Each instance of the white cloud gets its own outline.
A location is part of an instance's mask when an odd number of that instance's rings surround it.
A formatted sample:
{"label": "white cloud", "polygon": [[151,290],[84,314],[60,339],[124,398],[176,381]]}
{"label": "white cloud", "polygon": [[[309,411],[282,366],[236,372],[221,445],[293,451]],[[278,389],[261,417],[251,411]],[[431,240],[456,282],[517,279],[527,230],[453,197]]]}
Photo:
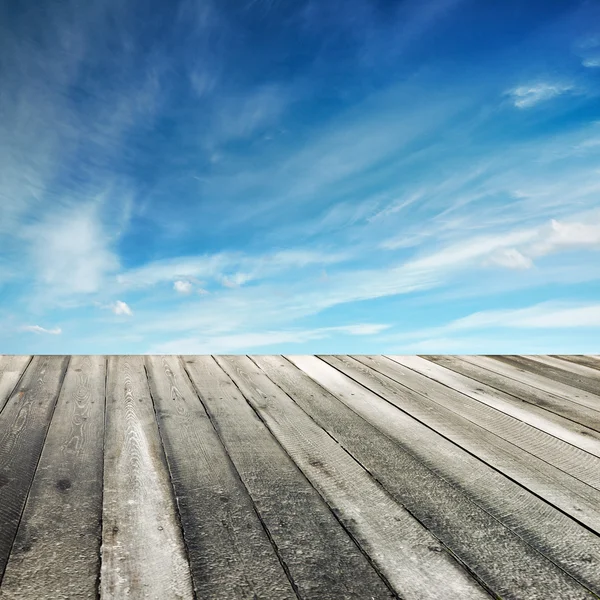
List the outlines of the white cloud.
{"label": "white cloud", "polygon": [[540,232],[540,240],[532,245],[530,251],[535,256],[545,255],[555,252],[580,248],[600,248],[600,218],[596,217],[595,222],[588,223],[580,222],[560,222],[553,219],[550,224],[550,227],[546,227],[543,232]]}
{"label": "white cloud", "polygon": [[494,264],[511,269],[527,269],[533,267],[533,262],[530,258],[525,256],[515,248],[501,249],[490,256],[489,263]]}
{"label": "white cloud", "polygon": [[117,315],[123,315],[132,316],[132,310],[125,302],[118,300],[111,306],[111,310]]}
{"label": "white cloud", "polygon": [[582,61],[582,65],[589,68],[593,68],[600,67],[600,58],[587,58]]}
{"label": "white cloud", "polygon": [[37,325],[31,325],[29,326],[24,326],[23,329],[30,332],[47,334],[54,335],[58,335],[62,333],[62,331],[59,327],[52,329],[47,329]]}
{"label": "white cloud", "polygon": [[512,96],[514,105],[519,108],[529,108],[539,103],[565,93],[573,89],[573,86],[569,85],[555,84],[540,83],[533,85],[516,87],[507,93]]}
{"label": "white cloud", "polygon": [[387,324],[356,324],[358,325],[353,325],[337,327],[332,327],[331,330],[352,335],[373,335],[381,332],[389,328],[391,326]]}
{"label": "white cloud", "polygon": [[181,294],[186,295],[192,293],[192,282],[185,280],[176,280],[173,285],[174,290]]}
{"label": "white cloud", "polygon": [[57,296],[94,293],[101,289],[107,275],[117,270],[119,266],[118,258],[110,249],[110,238],[102,227],[95,203],[82,206],[70,207],[49,215],[40,222],[25,228],[23,236],[27,241],[39,283],[48,288]]}
{"label": "white cloud", "polygon": [[378,333],[389,327],[389,325],[381,324],[357,324],[348,326],[326,327],[307,330],[291,330],[248,332],[215,336],[199,336],[176,340],[156,345],[147,353],[204,354],[216,354],[287,343],[302,343],[327,338],[337,332],[348,335],[370,335]]}
{"label": "white cloud", "polygon": [[342,262],[349,257],[348,252],[331,252],[302,249],[289,249],[256,256],[245,255],[241,253],[225,252],[210,255],[185,257],[156,261],[118,275],[116,280],[122,285],[128,287],[147,287],[178,278],[190,282],[196,278],[213,278],[227,287],[237,287],[251,280],[269,277],[293,268],[302,268],[314,265],[327,265]]}
{"label": "white cloud", "polygon": [[[401,340],[422,339],[423,344],[432,339],[436,341],[448,338],[448,335],[460,331],[493,329],[497,330],[512,329],[547,329],[551,330],[577,328],[592,328],[600,327],[600,304],[585,304],[546,302],[524,308],[480,311],[450,322],[445,325],[419,330],[396,336],[389,339]],[[414,343],[411,347],[418,348]]]}

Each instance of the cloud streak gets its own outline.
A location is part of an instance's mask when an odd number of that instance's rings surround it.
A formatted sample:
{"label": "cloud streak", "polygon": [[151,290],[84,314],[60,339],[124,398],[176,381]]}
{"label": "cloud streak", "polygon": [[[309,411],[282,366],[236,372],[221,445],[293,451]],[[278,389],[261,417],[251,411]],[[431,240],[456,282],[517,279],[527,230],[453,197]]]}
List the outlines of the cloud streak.
{"label": "cloud streak", "polygon": [[39,334],[60,335],[62,332],[61,328],[47,329],[37,325],[30,325],[25,327],[24,325],[23,330]]}

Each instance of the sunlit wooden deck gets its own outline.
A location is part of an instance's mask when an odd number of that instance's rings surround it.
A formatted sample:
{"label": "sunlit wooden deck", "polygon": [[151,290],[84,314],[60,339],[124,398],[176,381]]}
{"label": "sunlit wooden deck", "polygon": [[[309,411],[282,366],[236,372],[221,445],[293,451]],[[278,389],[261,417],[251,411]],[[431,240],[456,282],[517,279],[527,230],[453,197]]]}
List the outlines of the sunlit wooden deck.
{"label": "sunlit wooden deck", "polygon": [[121,598],[182,599],[461,599],[589,599],[600,596],[600,357],[308,356],[0,356],[0,598],[37,599]]}

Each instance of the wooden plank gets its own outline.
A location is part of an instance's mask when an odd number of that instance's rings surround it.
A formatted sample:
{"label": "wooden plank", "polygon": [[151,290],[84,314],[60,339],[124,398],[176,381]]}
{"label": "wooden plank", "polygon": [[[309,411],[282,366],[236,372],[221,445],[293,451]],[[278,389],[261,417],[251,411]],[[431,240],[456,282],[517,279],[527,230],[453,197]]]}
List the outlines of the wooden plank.
{"label": "wooden plank", "polygon": [[0,583],[3,576],[29,490],[32,482],[54,408],[68,363],[68,357],[37,356],[33,360],[0,414]]}
{"label": "wooden plank", "polygon": [[[598,500],[598,491],[506,441],[502,438],[476,425],[437,401],[441,393],[429,394],[430,387],[434,382],[425,378],[385,357],[362,357],[358,359],[326,357],[328,364],[333,360],[340,361],[335,366],[375,392],[384,394],[388,400],[493,467],[551,503],[596,532],[600,531],[600,504]],[[411,382],[404,385],[394,380],[401,369],[403,381]]]}
{"label": "wooden plank", "polygon": [[476,503],[595,593],[600,596],[600,537],[583,527],[566,515],[449,440],[405,411],[411,400],[409,394],[401,395],[385,383],[384,378],[363,365],[349,358],[344,361],[357,363],[353,376],[366,382],[381,380],[383,384],[379,392],[385,395],[376,394],[316,357],[287,357],[322,386],[400,445],[409,444],[416,458],[466,494]]}
{"label": "wooden plank", "polygon": [[517,406],[521,406],[524,410],[531,411],[526,404],[530,404],[570,420],[600,433],[600,410],[594,410],[585,406],[567,400],[563,397],[551,393],[547,391],[543,391],[528,384],[506,377],[470,362],[465,357],[441,355],[430,355],[422,357],[428,360],[502,392],[514,396]]}
{"label": "wooden plank", "polygon": [[573,363],[578,364],[592,368],[600,371],[600,360],[596,357],[588,355],[552,355],[553,357]]}
{"label": "wooden plank", "polygon": [[[382,386],[382,391],[395,391],[394,402],[401,401],[403,407],[410,405],[409,411],[436,430],[503,473],[517,481],[595,531],[600,533],[600,492],[596,489],[510,442],[506,441],[505,437],[511,437],[510,426],[506,426],[496,434],[471,421],[462,413],[470,413],[469,407],[473,400],[464,396],[457,397],[455,392],[386,357],[360,357],[358,361],[383,375],[385,379],[370,377],[369,388],[378,391],[375,386]],[[541,432],[529,429],[529,434],[534,438],[540,438]],[[393,357],[398,360],[409,361],[416,357]],[[497,420],[502,421],[503,414],[496,410]],[[453,396],[456,411],[449,408]],[[527,430],[522,436],[524,444],[527,436]],[[513,420],[511,424],[520,429],[517,422]],[[362,376],[372,374],[366,371]],[[349,368],[357,368],[350,363]],[[590,461],[595,457],[588,455]],[[593,471],[588,477],[594,477]]]}
{"label": "wooden plank", "polygon": [[108,364],[104,475],[102,558],[100,591],[102,598],[161,599],[170,598],[193,599],[192,583],[164,456],[144,368],[143,356],[110,356]]}
{"label": "wooden plank", "polygon": [[177,357],[147,356],[146,363],[151,391],[181,518],[197,598],[207,599],[213,598],[222,600],[244,598],[297,598],[261,523],[251,500]]}
{"label": "wooden plank", "polygon": [[600,370],[573,362],[565,361],[559,358],[543,355],[527,355],[522,357],[539,363],[556,368],[567,373],[572,373],[580,376],[588,380],[592,380],[598,383],[597,388],[598,392],[600,392]]}
{"label": "wooden plank", "polygon": [[[420,393],[431,396],[434,400],[527,452],[545,461],[600,491],[600,433],[591,430],[517,399],[442,366],[416,356],[393,357],[404,369],[384,362],[385,374]],[[406,368],[428,378],[424,379],[410,372]],[[563,479],[564,484],[571,487],[573,482]],[[600,494],[597,499],[600,505]]]}
{"label": "wooden plank", "polygon": [[18,383],[26,368],[31,361],[32,356],[22,356],[0,355],[0,413]]}
{"label": "wooden plank", "polygon": [[585,377],[578,374],[541,363],[541,362],[529,359],[522,356],[503,355],[490,357],[496,360],[511,365],[522,368],[526,370],[540,375],[552,381],[553,386],[557,382],[593,395],[597,398],[595,404],[592,408],[600,408],[600,386],[596,380],[589,377]]}
{"label": "wooden plank", "polygon": [[4,577],[0,597],[10,599],[37,598],[52,599],[96,597],[100,571],[100,558],[105,381],[105,358],[100,356],[86,357],[76,356],[71,359],[57,403]]}
{"label": "wooden plank", "polygon": [[486,369],[510,379],[526,384],[574,403],[580,404],[594,410],[599,410],[600,404],[600,396],[595,395],[562,383],[556,381],[550,380],[543,375],[525,369],[520,366],[508,363],[485,356],[461,356],[461,359]]}
{"label": "wooden plank", "polygon": [[257,510],[292,580],[300,598],[345,598],[358,600],[365,598],[391,598],[393,595],[356,545],[340,525],[328,507],[262,422],[236,386],[215,360],[209,356],[186,357],[185,366],[243,482],[252,497]]}
{"label": "wooden plank", "polygon": [[400,505],[372,478],[370,474],[286,395],[247,357],[218,357],[217,361],[230,376],[289,455],[336,513],[339,519],[377,566],[400,596],[406,600],[432,598],[490,598],[488,594],[469,573],[425,527]]}
{"label": "wooden plank", "polygon": [[471,500],[464,491],[453,485],[416,458],[410,439],[393,440],[341,402],[295,366],[281,357],[258,356],[251,358],[268,376],[375,477],[394,498],[406,508],[483,582],[487,588],[502,598],[542,599],[557,597],[588,596],[577,582],[490,514]]}

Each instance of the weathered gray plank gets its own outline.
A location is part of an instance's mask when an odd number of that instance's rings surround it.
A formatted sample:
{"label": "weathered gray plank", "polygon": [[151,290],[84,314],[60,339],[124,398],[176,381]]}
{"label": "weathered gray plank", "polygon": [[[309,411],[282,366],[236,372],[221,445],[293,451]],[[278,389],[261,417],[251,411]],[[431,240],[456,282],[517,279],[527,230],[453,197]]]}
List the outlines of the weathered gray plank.
{"label": "weathered gray plank", "polygon": [[192,583],[164,456],[144,368],[143,356],[110,356],[108,362],[104,480],[101,585],[100,590],[102,598],[162,599],[171,598],[187,599],[193,597]]}
{"label": "weathered gray plank", "polygon": [[0,413],[32,358],[31,356],[22,356],[0,355]]}
{"label": "weathered gray plank", "polygon": [[[361,372],[357,367],[355,361],[342,365],[344,372],[353,369],[352,378],[361,377],[372,391],[386,393],[389,400],[492,466],[594,530],[600,533],[600,494],[597,490],[511,443],[462,416],[461,412],[466,411],[470,398],[455,399],[456,412],[448,408],[449,398],[456,394],[447,388],[386,357],[357,357],[358,362],[372,369]],[[400,360],[408,357],[393,357]],[[497,411],[498,419],[503,415]]]}
{"label": "weathered gray plank", "polygon": [[525,355],[524,358],[564,371],[568,374],[575,374],[589,380],[597,382],[597,389],[600,393],[600,371],[594,368],[573,362],[565,361],[559,358],[543,355]]}
{"label": "weathered gray plank", "polygon": [[416,458],[410,440],[394,441],[341,402],[295,366],[281,357],[258,356],[251,358],[269,377],[370,472],[398,502],[404,506],[422,523],[492,591],[505,600],[545,600],[552,597],[588,596],[585,590],[570,576],[530,546],[498,520],[469,499],[465,493],[447,481]]}
{"label": "weathered gray plank", "polygon": [[71,359],[57,403],[0,590],[0,597],[9,599],[42,598],[49,600],[60,600],[66,598],[95,598],[99,576],[100,558],[105,381],[105,358],[97,356],[89,357],[76,356]]}
{"label": "weathered gray plank", "polygon": [[244,598],[297,598],[253,506],[252,502],[190,382],[179,359],[175,357],[148,356],[146,362],[150,386],[181,518],[197,598],[222,600]]}
{"label": "weathered gray plank", "polygon": [[[419,377],[400,367],[386,365],[388,369],[385,374],[418,392],[430,396],[440,403],[520,448],[584,482],[600,491],[600,439],[600,433],[577,424],[532,405],[519,401],[513,397],[442,366],[416,356],[393,357],[403,366],[426,378]],[[564,480],[566,486],[572,485],[568,480]],[[600,492],[597,501],[600,506]]]}
{"label": "weathered gray plank", "polygon": [[580,364],[600,371],[600,361],[597,357],[588,355],[550,355],[556,358],[577,364]]}
{"label": "weathered gray plank", "polygon": [[[600,538],[555,508],[449,440],[405,412],[404,405],[409,399],[408,395],[399,396],[393,389],[381,390],[385,398],[354,381],[337,369],[314,357],[290,356],[290,360],[348,406],[399,444],[409,444],[416,458],[451,484],[465,493],[475,502],[555,563],[570,573],[596,594],[600,596]],[[361,374],[371,370],[347,357],[348,362],[355,362],[358,367],[354,374],[355,378],[362,379]],[[369,385],[372,377],[380,378],[375,372],[363,380]]]}
{"label": "weathered gray plank", "polygon": [[[555,382],[559,382],[565,385],[582,390],[597,397],[600,393],[600,385],[596,379],[580,375],[572,371],[566,370],[545,364],[541,362],[520,356],[503,356],[490,357],[495,360],[522,368],[526,370],[543,376]],[[598,398],[594,408],[600,407],[600,400]]]}
{"label": "weathered gray plank", "polygon": [[393,596],[355,544],[339,524],[327,506],[255,413],[238,388],[211,356],[186,357],[185,366],[242,480],[253,498],[256,508],[292,579],[300,598],[389,598]]}
{"label": "weathered gray plank", "polygon": [[378,567],[400,596],[406,600],[444,597],[450,599],[489,598],[488,594],[469,573],[426,528],[401,506],[372,478],[370,474],[286,395],[247,357],[217,357],[218,362],[228,373],[286,451],[336,513],[340,520]]}
{"label": "weathered gray plank", "polygon": [[524,410],[531,411],[526,404],[530,404],[580,424],[587,428],[600,432],[600,410],[595,410],[577,403],[572,402],[560,396],[541,390],[530,385],[501,375],[468,361],[467,357],[440,355],[431,355],[422,357],[428,360],[490,387],[514,396],[517,407],[521,406]]}
{"label": "weathered gray plank", "polygon": [[37,356],[29,365],[17,388],[13,392],[0,415],[0,583],[3,576],[29,490],[42,449],[47,431],[69,359],[65,357]]}
{"label": "weathered gray plank", "polygon": [[569,401],[585,406],[594,410],[599,410],[600,404],[600,395],[591,394],[583,390],[547,378],[545,375],[528,370],[518,365],[508,363],[485,356],[461,356],[462,359],[476,365],[494,372],[504,377],[530,385],[542,391],[559,396]]}

